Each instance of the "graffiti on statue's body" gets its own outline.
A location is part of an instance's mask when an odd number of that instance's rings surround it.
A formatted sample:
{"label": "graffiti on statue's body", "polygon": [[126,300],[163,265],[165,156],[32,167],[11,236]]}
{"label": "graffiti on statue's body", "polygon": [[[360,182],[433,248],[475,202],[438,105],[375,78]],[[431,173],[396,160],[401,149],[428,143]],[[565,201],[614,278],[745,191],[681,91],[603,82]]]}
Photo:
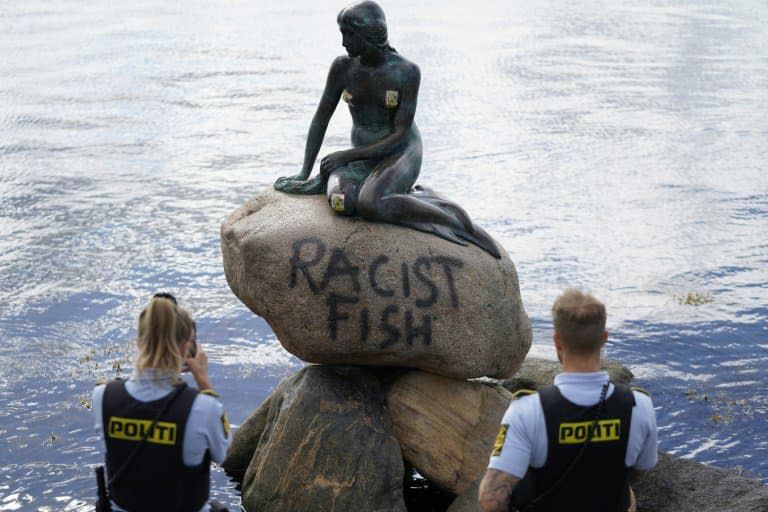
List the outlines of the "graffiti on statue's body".
{"label": "graffiti on statue's body", "polygon": [[[352,265],[343,248],[333,247],[328,249],[323,241],[318,238],[305,238],[293,242],[291,260],[290,288],[296,288],[303,280],[314,295],[324,294],[328,311],[328,323],[331,339],[335,341],[341,329],[357,329],[360,342],[375,341],[383,350],[402,341],[411,347],[417,340],[428,346],[432,341],[432,327],[437,318],[431,310],[439,301],[449,301],[453,309],[459,309],[459,300],[455,284],[454,271],[464,267],[462,260],[444,256],[421,256],[412,261],[397,262],[385,255],[376,256],[367,266]],[[383,298],[391,298],[392,302],[377,314],[373,314],[369,305],[361,304],[360,295],[364,287],[368,287],[377,295]],[[381,275],[387,271],[391,274],[395,270],[400,276],[397,286],[382,284]],[[437,274],[443,279],[434,279]]]}

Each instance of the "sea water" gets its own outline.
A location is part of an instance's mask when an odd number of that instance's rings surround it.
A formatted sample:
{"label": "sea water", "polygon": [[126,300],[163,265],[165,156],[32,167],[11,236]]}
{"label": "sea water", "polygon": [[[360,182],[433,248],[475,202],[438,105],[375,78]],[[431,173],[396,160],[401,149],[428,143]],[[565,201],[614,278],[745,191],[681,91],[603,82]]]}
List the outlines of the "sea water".
{"label": "sea water", "polygon": [[[627,365],[656,402],[661,449],[768,481],[767,409],[768,316],[768,5],[764,1],[536,2],[489,0],[462,2],[388,0],[385,4],[392,46],[421,67],[422,79],[417,116],[425,147],[421,181],[458,202],[507,249],[518,270],[522,298],[535,330],[532,354],[552,356],[549,309],[558,292],[569,285],[591,290],[608,305],[610,340],[605,356]],[[87,510],[96,493],[92,467],[102,461],[103,444],[88,407],[95,380],[131,373],[136,315],[154,291],[172,291],[194,312],[210,363],[211,378],[235,425],[240,424],[285,376],[299,369],[302,363],[284,351],[264,320],[251,313],[230,292],[223,274],[218,230],[223,219],[245,200],[301,167],[306,134],[332,59],[343,52],[335,18],[343,2],[236,0],[228,2],[105,2],[28,0],[0,4],[0,440],[0,510]],[[321,155],[349,146],[350,119],[342,104],[331,123]],[[213,496],[235,506],[239,495],[221,470],[214,471]]]}

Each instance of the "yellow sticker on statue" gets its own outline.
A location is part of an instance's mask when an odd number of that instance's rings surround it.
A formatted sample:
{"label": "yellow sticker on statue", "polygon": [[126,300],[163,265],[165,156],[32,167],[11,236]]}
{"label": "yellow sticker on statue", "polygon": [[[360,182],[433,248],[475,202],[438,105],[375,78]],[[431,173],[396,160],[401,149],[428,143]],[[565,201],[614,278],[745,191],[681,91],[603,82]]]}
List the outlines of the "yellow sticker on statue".
{"label": "yellow sticker on statue", "polygon": [[335,211],[340,212],[344,212],[345,208],[344,207],[344,193],[334,193],[331,197],[331,206]]}
{"label": "yellow sticker on statue", "polygon": [[500,427],[499,431],[495,440],[493,449],[492,456],[500,456],[505,441],[508,428],[509,425],[503,423]]}
{"label": "yellow sticker on statue", "polygon": [[344,90],[342,94],[342,98],[346,103],[351,104],[352,104],[352,95],[346,90]]}
{"label": "yellow sticker on statue", "polygon": [[398,106],[398,100],[399,96],[398,91],[394,90],[386,90],[385,103],[387,108],[394,108]]}

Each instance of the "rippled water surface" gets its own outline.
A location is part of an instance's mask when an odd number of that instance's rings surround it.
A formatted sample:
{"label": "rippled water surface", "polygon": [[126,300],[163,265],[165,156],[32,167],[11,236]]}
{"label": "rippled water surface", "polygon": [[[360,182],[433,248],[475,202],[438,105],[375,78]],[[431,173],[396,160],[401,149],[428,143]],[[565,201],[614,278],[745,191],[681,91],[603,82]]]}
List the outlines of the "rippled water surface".
{"label": "rippled water surface", "polygon": [[[418,119],[426,151],[421,180],[461,203],[508,250],[518,269],[523,300],[534,325],[535,353],[550,353],[548,308],[558,292],[569,284],[590,289],[607,302],[612,343],[606,355],[629,366],[656,401],[662,449],[768,481],[767,415],[768,315],[768,5],[763,1],[632,2],[460,2],[390,0],[386,4],[392,45],[422,68]],[[230,292],[222,272],[218,226],[227,214],[279,176],[299,172],[307,129],[332,59],[342,52],[334,16],[342,4],[310,1],[104,2],[30,0],[0,3],[0,437],[0,509],[85,510],[95,494],[91,468],[101,460],[101,442],[86,406],[94,381],[129,371],[135,316],[154,290],[173,290],[194,312],[211,360],[211,375],[235,424],[242,422],[280,380],[302,364],[282,350],[266,323],[248,311]],[[323,153],[346,147],[351,123],[341,107],[330,126]],[[221,471],[216,471],[214,495],[233,506],[240,499]]]}

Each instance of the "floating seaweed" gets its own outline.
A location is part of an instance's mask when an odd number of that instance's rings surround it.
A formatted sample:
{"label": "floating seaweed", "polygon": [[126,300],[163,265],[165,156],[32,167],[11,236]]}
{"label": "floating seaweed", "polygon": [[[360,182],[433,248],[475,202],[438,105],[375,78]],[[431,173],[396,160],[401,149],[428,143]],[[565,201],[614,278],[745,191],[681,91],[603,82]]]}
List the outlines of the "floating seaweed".
{"label": "floating seaweed", "polygon": [[712,303],[716,300],[713,295],[709,295],[701,294],[694,292],[690,292],[686,295],[675,295],[674,297],[677,302],[682,305],[699,306]]}

